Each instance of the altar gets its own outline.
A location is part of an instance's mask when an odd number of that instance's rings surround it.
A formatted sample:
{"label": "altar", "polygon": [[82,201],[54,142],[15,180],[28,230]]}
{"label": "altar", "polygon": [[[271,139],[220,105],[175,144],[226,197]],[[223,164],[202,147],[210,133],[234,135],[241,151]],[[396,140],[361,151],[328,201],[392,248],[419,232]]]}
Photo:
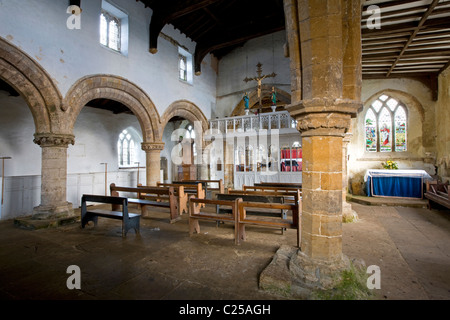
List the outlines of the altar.
{"label": "altar", "polygon": [[417,199],[423,199],[423,185],[425,180],[432,180],[431,176],[424,170],[399,170],[377,169],[370,169],[366,171],[364,179],[366,183],[366,192],[368,196],[379,197],[419,198]]}

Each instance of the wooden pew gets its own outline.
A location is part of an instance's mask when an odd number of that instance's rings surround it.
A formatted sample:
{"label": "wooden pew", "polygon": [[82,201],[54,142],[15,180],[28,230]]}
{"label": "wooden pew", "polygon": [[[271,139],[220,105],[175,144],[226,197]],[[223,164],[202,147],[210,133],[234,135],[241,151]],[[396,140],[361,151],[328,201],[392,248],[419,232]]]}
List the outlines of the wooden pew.
{"label": "wooden pew", "polygon": [[[277,195],[273,195],[275,194],[269,195],[265,194],[263,195],[259,194],[237,193],[229,193],[227,194],[217,194],[216,196],[217,200],[229,200],[233,201],[238,198],[240,198],[245,202],[252,202],[273,203],[284,203],[284,197]],[[264,215],[281,217],[285,218],[286,216],[284,211],[278,211],[268,210],[263,212],[262,211],[254,212],[254,214],[259,214]],[[220,214],[221,213],[229,213],[231,209],[223,209],[219,204],[216,208],[216,213]]]}
{"label": "wooden pew", "polygon": [[294,193],[301,189],[297,188],[299,187],[285,186],[266,186],[262,185],[258,186],[254,185],[255,186],[249,186],[243,185],[242,188],[243,191],[260,191],[264,192],[265,191],[277,193],[278,192],[294,192]]}
{"label": "wooden pew", "polygon": [[[168,208],[170,213],[170,223],[174,223],[182,218],[178,214],[178,205],[174,193],[174,187],[165,188],[145,186],[146,187],[125,187],[117,186],[111,182],[110,189],[111,196],[119,197],[119,192],[134,193],[136,197],[128,197],[128,203],[136,204],[140,207],[143,218],[148,216],[147,207],[151,206],[156,207]],[[114,211],[118,206],[113,206]]]}
{"label": "wooden pew", "polygon": [[[234,200],[217,200],[189,198],[189,215],[190,235],[196,232],[200,232],[199,220],[218,221],[234,224],[235,240],[235,244],[240,244],[240,242],[246,240],[245,226],[248,225],[286,229],[297,229],[297,246],[300,247],[300,222],[301,200],[297,203],[290,204],[276,203],[252,202],[244,202],[241,197]],[[274,210],[292,210],[292,220],[277,216],[270,217],[259,215],[251,215],[246,213],[248,212],[260,212],[267,209]],[[212,206],[227,206],[231,208],[231,212],[220,214],[213,212],[201,211],[201,204],[208,204]],[[247,211],[247,208],[253,208],[249,211]]]}
{"label": "wooden pew", "polygon": [[178,214],[181,216],[184,213],[188,213],[188,197],[189,195],[185,192],[184,187],[183,185],[165,185],[158,182],[156,186],[163,188],[168,188],[173,187],[174,191],[175,198],[177,199]]}
{"label": "wooden pew", "polygon": [[[298,204],[282,204],[272,203],[250,202],[242,202],[244,201],[238,203],[238,215],[237,220],[238,236],[238,245],[242,239],[242,242],[246,240],[245,225],[251,225],[274,228],[291,229],[297,229],[297,246],[300,247],[300,222],[301,202]],[[252,215],[248,215],[247,208],[251,208],[253,212],[256,209],[268,209],[292,210],[292,220],[270,217],[264,217]]]}
{"label": "wooden pew", "polygon": [[229,189],[228,192],[230,194],[256,195],[259,196],[280,196],[284,198],[285,199],[284,203],[297,203],[300,201],[301,197],[301,193],[300,189],[284,191],[276,190],[268,191],[246,190],[239,190]]}
{"label": "wooden pew", "polygon": [[[237,223],[238,209],[238,203],[243,200],[239,198],[233,201],[190,198],[189,201],[189,233],[191,237],[195,232],[200,234],[200,227],[199,220],[212,221],[218,221],[226,223],[231,223],[235,226],[234,231],[235,244],[238,244],[239,235],[237,234],[238,230],[236,227]],[[218,206],[229,206],[231,213],[219,214],[212,212],[201,212],[201,208],[206,206],[206,204]]]}
{"label": "wooden pew", "polygon": [[254,183],[254,186],[258,186],[275,187],[292,187],[302,189],[302,183],[293,183],[275,182],[262,182],[258,183]]}
{"label": "wooden pew", "polygon": [[443,183],[436,181],[426,181],[426,190],[424,195],[428,200],[428,207],[431,211],[431,202],[435,202],[446,207],[450,209],[450,191],[449,182]]}
{"label": "wooden pew", "polygon": [[182,209],[179,210],[182,211],[188,212],[187,206],[188,208],[188,198],[191,196],[202,199],[206,197],[206,192],[201,183],[183,183],[179,182],[167,183],[163,183],[157,182],[157,187],[172,187],[179,190],[180,185],[183,187],[183,195],[178,190],[178,193],[182,198],[178,200],[181,202]]}
{"label": "wooden pew", "polygon": [[[201,183],[206,185],[205,192],[208,191],[216,193],[225,193],[225,189],[224,187],[223,180],[221,179],[217,180],[183,180],[180,182],[197,183]],[[216,187],[212,187],[211,184],[215,184],[218,186]],[[211,199],[214,197],[210,196],[205,198],[209,198]]]}
{"label": "wooden pew", "polygon": [[[240,198],[245,202],[273,203],[284,204],[284,197],[278,195],[256,194],[234,193],[229,193],[227,194],[216,194],[217,200],[224,200],[233,201]],[[267,209],[261,210],[259,207],[259,210],[248,212],[250,214],[264,216],[280,217],[286,219],[286,210],[275,210]],[[230,209],[223,209],[220,205],[216,205],[216,214],[230,213]],[[281,228],[282,234],[284,234],[284,228]]]}
{"label": "wooden pew", "polygon": [[[126,237],[127,233],[130,229],[134,229],[137,235],[140,233],[140,214],[130,213],[128,211],[128,199],[124,197],[92,195],[85,195],[82,196],[81,203],[81,225],[83,229],[89,221],[94,221],[94,226],[97,226],[99,217],[121,220],[122,222],[122,236]],[[114,205],[121,206],[121,211],[117,211],[98,209],[92,209],[87,207],[87,202],[104,203]]]}

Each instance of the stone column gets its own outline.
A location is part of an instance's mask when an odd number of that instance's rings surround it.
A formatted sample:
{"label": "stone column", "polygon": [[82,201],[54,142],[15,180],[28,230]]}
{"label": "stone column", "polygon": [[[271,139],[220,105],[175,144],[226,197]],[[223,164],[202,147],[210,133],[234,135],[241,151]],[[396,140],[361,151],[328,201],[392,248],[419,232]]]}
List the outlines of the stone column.
{"label": "stone column", "polygon": [[209,155],[206,151],[208,148],[205,141],[202,142],[203,147],[201,148],[197,148],[197,159],[198,159],[196,163],[197,168],[197,172],[200,172],[200,179],[205,180],[211,179],[210,178],[210,172],[209,167],[211,163]]}
{"label": "stone column", "polygon": [[156,184],[160,179],[160,154],[164,147],[164,143],[142,143],[142,148],[146,153],[146,186],[156,186]]}
{"label": "stone column", "polygon": [[304,118],[299,118],[299,128],[302,132],[303,158],[303,204],[301,221],[302,225],[301,250],[309,258],[333,263],[339,261],[342,257],[342,222],[343,194],[342,190],[343,172],[343,137],[350,121],[350,115],[334,113],[313,113]]}
{"label": "stone column", "polygon": [[[293,102],[287,108],[292,116],[298,121],[298,129],[302,134],[303,158],[303,204],[301,222],[301,252],[309,259],[333,263],[342,259],[342,192],[343,170],[343,138],[350,126],[351,117],[356,114],[355,103],[352,99],[345,99],[343,94],[344,82],[344,33],[346,8],[341,0],[322,1],[318,0],[285,0],[285,8],[294,7],[291,11],[298,10],[298,27],[291,27],[297,20],[289,20],[286,26],[290,29],[298,29],[300,34],[301,60],[297,62],[302,65],[302,100]],[[291,70],[295,78],[297,69]],[[357,46],[354,50],[361,50]]]}
{"label": "stone column", "polygon": [[[289,269],[291,290],[312,289],[316,288],[325,289],[333,286],[338,279],[341,271],[349,266],[348,259],[342,254],[342,235],[344,144],[343,140],[351,125],[351,118],[356,116],[356,110],[361,106],[360,99],[356,94],[350,97],[343,92],[356,92],[358,74],[352,78],[345,78],[347,51],[360,51],[362,47],[354,42],[348,43],[349,34],[361,31],[356,29],[348,30],[348,7],[356,8],[358,4],[356,0],[349,0],[351,4],[341,0],[284,0],[291,60],[292,87],[297,89],[290,105],[286,107],[290,113],[298,122],[297,128],[302,134],[303,159],[301,229],[301,248],[290,255]],[[298,69],[301,69],[301,83],[298,77]],[[276,273],[267,272],[267,279]],[[295,50],[299,51],[301,55],[294,55]],[[299,94],[299,85],[301,85],[301,98]],[[286,253],[280,252],[280,257]]]}
{"label": "stone column", "polygon": [[[360,0],[348,0],[343,2],[343,46],[344,50],[343,59],[343,96],[354,101],[360,101],[361,97],[362,77],[362,51],[355,48],[361,48],[361,4]],[[348,145],[351,139],[352,135],[350,127],[345,135],[343,142],[343,213],[343,222],[349,222],[354,221],[358,216],[346,199],[348,187],[348,169],[347,165],[348,159]]]}
{"label": "stone column", "polygon": [[352,137],[352,133],[346,133],[346,134],[343,140],[343,153],[342,151],[343,159],[343,171],[342,178],[343,176],[342,187],[342,195],[343,209],[342,214],[343,222],[351,222],[355,221],[358,217],[357,213],[352,209],[351,204],[347,202],[348,186],[348,165],[347,167],[348,159],[348,145]]}
{"label": "stone column", "polygon": [[74,136],[65,134],[41,133],[35,134],[34,142],[42,148],[41,193],[41,204],[33,209],[33,219],[47,219],[60,218],[73,215],[73,211],[72,204],[68,202],[66,198],[67,168],[67,149],[69,144],[74,144]]}

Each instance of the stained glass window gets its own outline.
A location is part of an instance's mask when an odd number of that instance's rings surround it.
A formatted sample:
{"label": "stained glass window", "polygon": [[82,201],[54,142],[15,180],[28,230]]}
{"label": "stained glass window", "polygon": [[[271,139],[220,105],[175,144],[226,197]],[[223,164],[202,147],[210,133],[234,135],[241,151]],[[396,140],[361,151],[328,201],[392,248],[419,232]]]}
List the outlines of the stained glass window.
{"label": "stained glass window", "polygon": [[381,111],[379,117],[379,124],[380,146],[380,151],[383,152],[391,152],[392,150],[392,129],[391,125],[392,123],[392,119],[390,113],[387,108],[384,107]]}
{"label": "stained glass window", "polygon": [[402,152],[407,151],[407,109],[400,101],[384,94],[372,103],[365,115],[365,150],[368,152]]}
{"label": "stained glass window", "polygon": [[371,110],[370,108],[366,114],[365,122],[366,142],[366,151],[371,152],[377,151],[377,140],[376,117],[372,109]]}
{"label": "stained glass window", "polygon": [[398,151],[406,151],[407,146],[406,141],[406,113],[403,107],[399,107],[396,112],[395,115],[395,150]]}

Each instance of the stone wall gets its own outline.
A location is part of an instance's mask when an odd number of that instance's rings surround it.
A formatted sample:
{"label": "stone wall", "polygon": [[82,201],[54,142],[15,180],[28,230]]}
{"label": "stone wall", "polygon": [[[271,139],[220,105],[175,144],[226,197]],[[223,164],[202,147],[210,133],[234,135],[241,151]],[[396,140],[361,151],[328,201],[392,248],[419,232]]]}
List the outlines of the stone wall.
{"label": "stone wall", "polygon": [[436,104],[436,114],[435,112],[436,120],[436,164],[438,168],[438,173],[444,181],[446,180],[450,180],[450,69],[449,67],[439,76],[439,91],[438,100]]}
{"label": "stone wall", "polygon": [[[438,103],[432,99],[432,91],[420,81],[408,79],[389,79],[387,80],[364,80],[362,88],[362,99],[364,103],[356,118],[352,119],[352,136],[348,148],[348,165],[349,187],[354,194],[364,194],[363,187],[363,178],[367,169],[382,169],[381,163],[387,160],[393,160],[397,162],[400,169],[422,169],[435,176],[436,134],[439,129],[436,125],[435,118],[435,111]],[[407,152],[400,152],[370,153],[365,151],[365,132],[364,121],[366,112],[372,102],[384,93],[398,99],[407,107],[408,121],[408,147]]]}

